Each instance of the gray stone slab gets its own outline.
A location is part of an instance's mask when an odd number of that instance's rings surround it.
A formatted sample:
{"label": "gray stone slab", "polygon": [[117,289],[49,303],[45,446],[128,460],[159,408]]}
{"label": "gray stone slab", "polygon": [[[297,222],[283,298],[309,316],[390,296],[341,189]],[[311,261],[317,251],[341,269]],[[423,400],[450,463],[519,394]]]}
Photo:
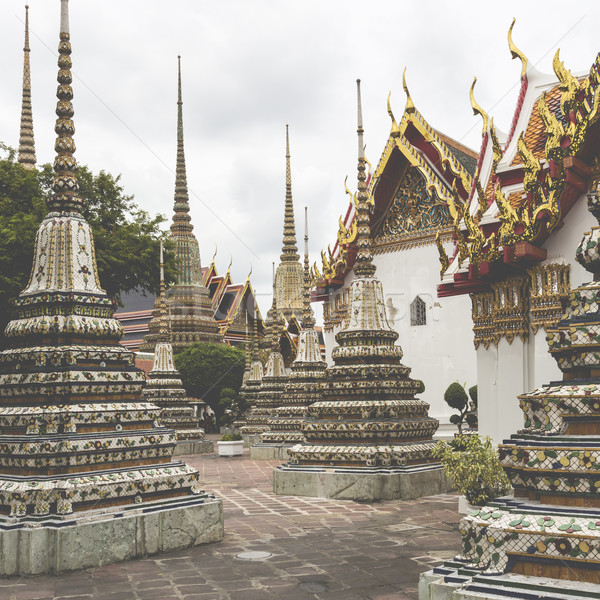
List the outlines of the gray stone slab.
{"label": "gray stone slab", "polygon": [[255,444],[250,447],[250,460],[279,460],[286,461],[289,459],[288,450],[292,445],[276,444]]}
{"label": "gray stone slab", "polygon": [[443,493],[448,490],[448,484],[441,467],[381,471],[366,469],[345,470],[330,468],[321,469],[284,466],[273,469],[273,491],[279,495],[293,495],[348,500],[367,501],[401,499],[411,499]]}
{"label": "gray stone slab", "polygon": [[184,503],[151,511],[133,510],[122,513],[96,514],[93,519],[87,514],[78,515],[75,523],[62,526],[56,524],[28,523],[18,529],[0,530],[0,575],[31,575],[45,573],[57,574],[69,571],[104,565],[163,552],[168,552],[210,542],[221,541],[224,536],[223,507],[220,499],[209,498],[202,503]]}
{"label": "gray stone slab", "polygon": [[200,440],[194,441],[186,440],[182,440],[177,442],[173,455],[174,456],[197,454],[210,453],[215,452],[213,442],[209,440]]}

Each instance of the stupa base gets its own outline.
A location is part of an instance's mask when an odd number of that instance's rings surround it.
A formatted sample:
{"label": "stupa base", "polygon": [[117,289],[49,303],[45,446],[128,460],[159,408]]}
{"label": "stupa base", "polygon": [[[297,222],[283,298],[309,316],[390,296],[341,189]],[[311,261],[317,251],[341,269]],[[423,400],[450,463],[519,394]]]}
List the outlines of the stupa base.
{"label": "stupa base", "polygon": [[296,440],[295,442],[287,444],[273,444],[275,443],[267,444],[259,443],[255,444],[250,447],[250,458],[253,460],[278,460],[287,461],[289,458],[288,449],[297,444]]}
{"label": "stupa base", "polygon": [[174,451],[173,456],[188,455],[197,454],[212,453],[215,451],[213,442],[209,440],[178,440]]}
{"label": "stupa base", "polygon": [[250,448],[254,445],[260,443],[260,433],[242,433],[242,437],[244,444],[244,448]]}
{"label": "stupa base", "polygon": [[224,526],[222,500],[210,496],[177,498],[160,502],[128,505],[112,511],[101,509],[79,513],[65,517],[56,516],[32,518],[25,521],[7,517],[0,518],[0,576],[21,575],[54,574],[109,564],[222,540],[224,536]]}
{"label": "stupa base", "polygon": [[582,581],[573,581],[543,577],[528,576],[509,573],[501,575],[484,575],[467,567],[456,561],[449,561],[443,565],[420,575],[418,600],[530,600],[534,598],[542,598],[546,600],[576,600],[581,598],[600,599],[600,585]]}
{"label": "stupa base", "polygon": [[439,464],[388,468],[357,467],[353,468],[331,467],[311,467],[285,464],[273,470],[273,492],[279,495],[290,495],[361,501],[370,501],[400,499],[411,499],[444,493],[450,488],[449,484]]}

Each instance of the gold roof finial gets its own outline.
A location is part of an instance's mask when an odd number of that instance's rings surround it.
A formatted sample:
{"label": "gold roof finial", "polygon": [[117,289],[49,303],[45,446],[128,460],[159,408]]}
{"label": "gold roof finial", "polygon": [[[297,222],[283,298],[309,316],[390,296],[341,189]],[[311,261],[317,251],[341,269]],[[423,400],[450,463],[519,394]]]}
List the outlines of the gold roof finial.
{"label": "gold roof finial", "polygon": [[405,109],[405,113],[411,113],[415,111],[415,106],[410,95],[406,81],[406,66],[403,72],[403,88],[406,94],[407,98]]}
{"label": "gold roof finial", "polygon": [[391,96],[391,90],[388,95],[387,102],[387,112],[390,117],[392,122],[392,126],[391,130],[390,135],[394,137],[398,136],[400,133],[400,129],[392,111],[390,100]]}
{"label": "gold roof finial", "polygon": [[526,76],[528,63],[528,60],[522,51],[520,51],[514,43],[512,37],[512,30],[516,21],[516,18],[514,18],[509,28],[508,33],[508,43],[512,58],[519,58],[522,64],[521,79]]}
{"label": "gold roof finial", "polygon": [[215,249],[212,258],[211,264],[213,265],[215,264],[216,254],[217,256],[218,247],[216,243],[215,245]]}
{"label": "gold roof finial", "polygon": [[250,270],[247,276],[247,281],[250,281],[250,277],[253,271],[253,268],[251,263],[250,268]]}
{"label": "gold roof finial", "polygon": [[478,77],[474,77],[474,79],[470,89],[469,95],[474,115],[478,114],[482,117],[483,123],[482,131],[482,135],[486,134],[488,130],[489,118],[487,113],[483,109],[476,101],[474,95],[474,88]]}
{"label": "gold roof finial", "polygon": [[230,269],[232,265],[232,256],[230,253],[230,260],[227,270],[226,278],[230,273]]}
{"label": "gold roof finial", "polygon": [[18,161],[25,169],[30,170],[35,167],[36,160],[31,97],[30,49],[29,44],[29,27],[28,12],[29,6],[25,5],[26,12],[25,19],[25,31],[23,73],[22,96],[22,101],[18,155]]}

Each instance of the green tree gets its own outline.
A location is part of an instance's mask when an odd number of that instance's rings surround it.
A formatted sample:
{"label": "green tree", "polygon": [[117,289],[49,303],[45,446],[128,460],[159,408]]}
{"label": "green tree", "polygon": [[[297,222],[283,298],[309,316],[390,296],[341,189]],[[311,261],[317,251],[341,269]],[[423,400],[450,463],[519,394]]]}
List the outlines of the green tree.
{"label": "green tree", "polygon": [[231,388],[226,387],[221,389],[219,400],[219,406],[222,416],[219,421],[219,425],[228,426],[232,425],[237,420],[249,409],[250,403],[246,400],[237,392]]}
{"label": "green tree", "polygon": [[[108,295],[119,301],[122,293],[137,289],[144,293],[148,292],[157,293],[159,285],[159,239],[165,239],[165,277],[168,283],[176,280],[176,268],[172,242],[166,239],[167,234],[159,228],[166,218],[161,215],[152,217],[136,205],[132,196],[126,194],[120,182],[120,176],[115,177],[104,171],[95,174],[84,166],[79,166],[77,174],[80,187],[80,195],[88,203],[83,213],[93,230],[100,282]],[[52,193],[53,170],[50,164],[42,165],[39,170],[24,170],[14,159],[14,151],[0,143],[0,149],[6,152],[6,158],[0,160],[0,332],[14,315],[11,302],[27,284],[33,260],[34,242],[37,229],[47,212],[45,201]]]}
{"label": "green tree", "polygon": [[245,356],[242,349],[228,346],[224,344],[196,343],[175,356],[175,364],[180,373],[183,384],[190,396],[200,398],[210,406],[216,415],[217,423],[221,423],[225,408],[219,402],[223,388],[230,388],[237,395],[242,383],[242,379],[245,366]]}

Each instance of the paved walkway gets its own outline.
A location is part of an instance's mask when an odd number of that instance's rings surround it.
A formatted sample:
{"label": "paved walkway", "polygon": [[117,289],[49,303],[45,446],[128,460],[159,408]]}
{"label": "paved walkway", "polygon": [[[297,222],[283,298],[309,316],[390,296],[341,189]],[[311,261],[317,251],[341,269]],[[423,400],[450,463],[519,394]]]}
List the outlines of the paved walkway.
{"label": "paved walkway", "polygon": [[[243,457],[220,458],[214,454],[182,457],[199,469],[206,489],[220,496],[224,503],[226,535],[224,541],[164,555],[62,575],[0,580],[0,600],[144,600],[148,599],[171,600],[392,600],[417,599],[418,574],[457,554],[459,546],[457,496],[449,494],[411,501],[389,501],[369,504],[308,498],[275,496],[272,492],[272,469],[280,461],[251,461],[246,450]],[[261,560],[244,560],[236,556],[246,552],[263,552],[271,555]]]}

